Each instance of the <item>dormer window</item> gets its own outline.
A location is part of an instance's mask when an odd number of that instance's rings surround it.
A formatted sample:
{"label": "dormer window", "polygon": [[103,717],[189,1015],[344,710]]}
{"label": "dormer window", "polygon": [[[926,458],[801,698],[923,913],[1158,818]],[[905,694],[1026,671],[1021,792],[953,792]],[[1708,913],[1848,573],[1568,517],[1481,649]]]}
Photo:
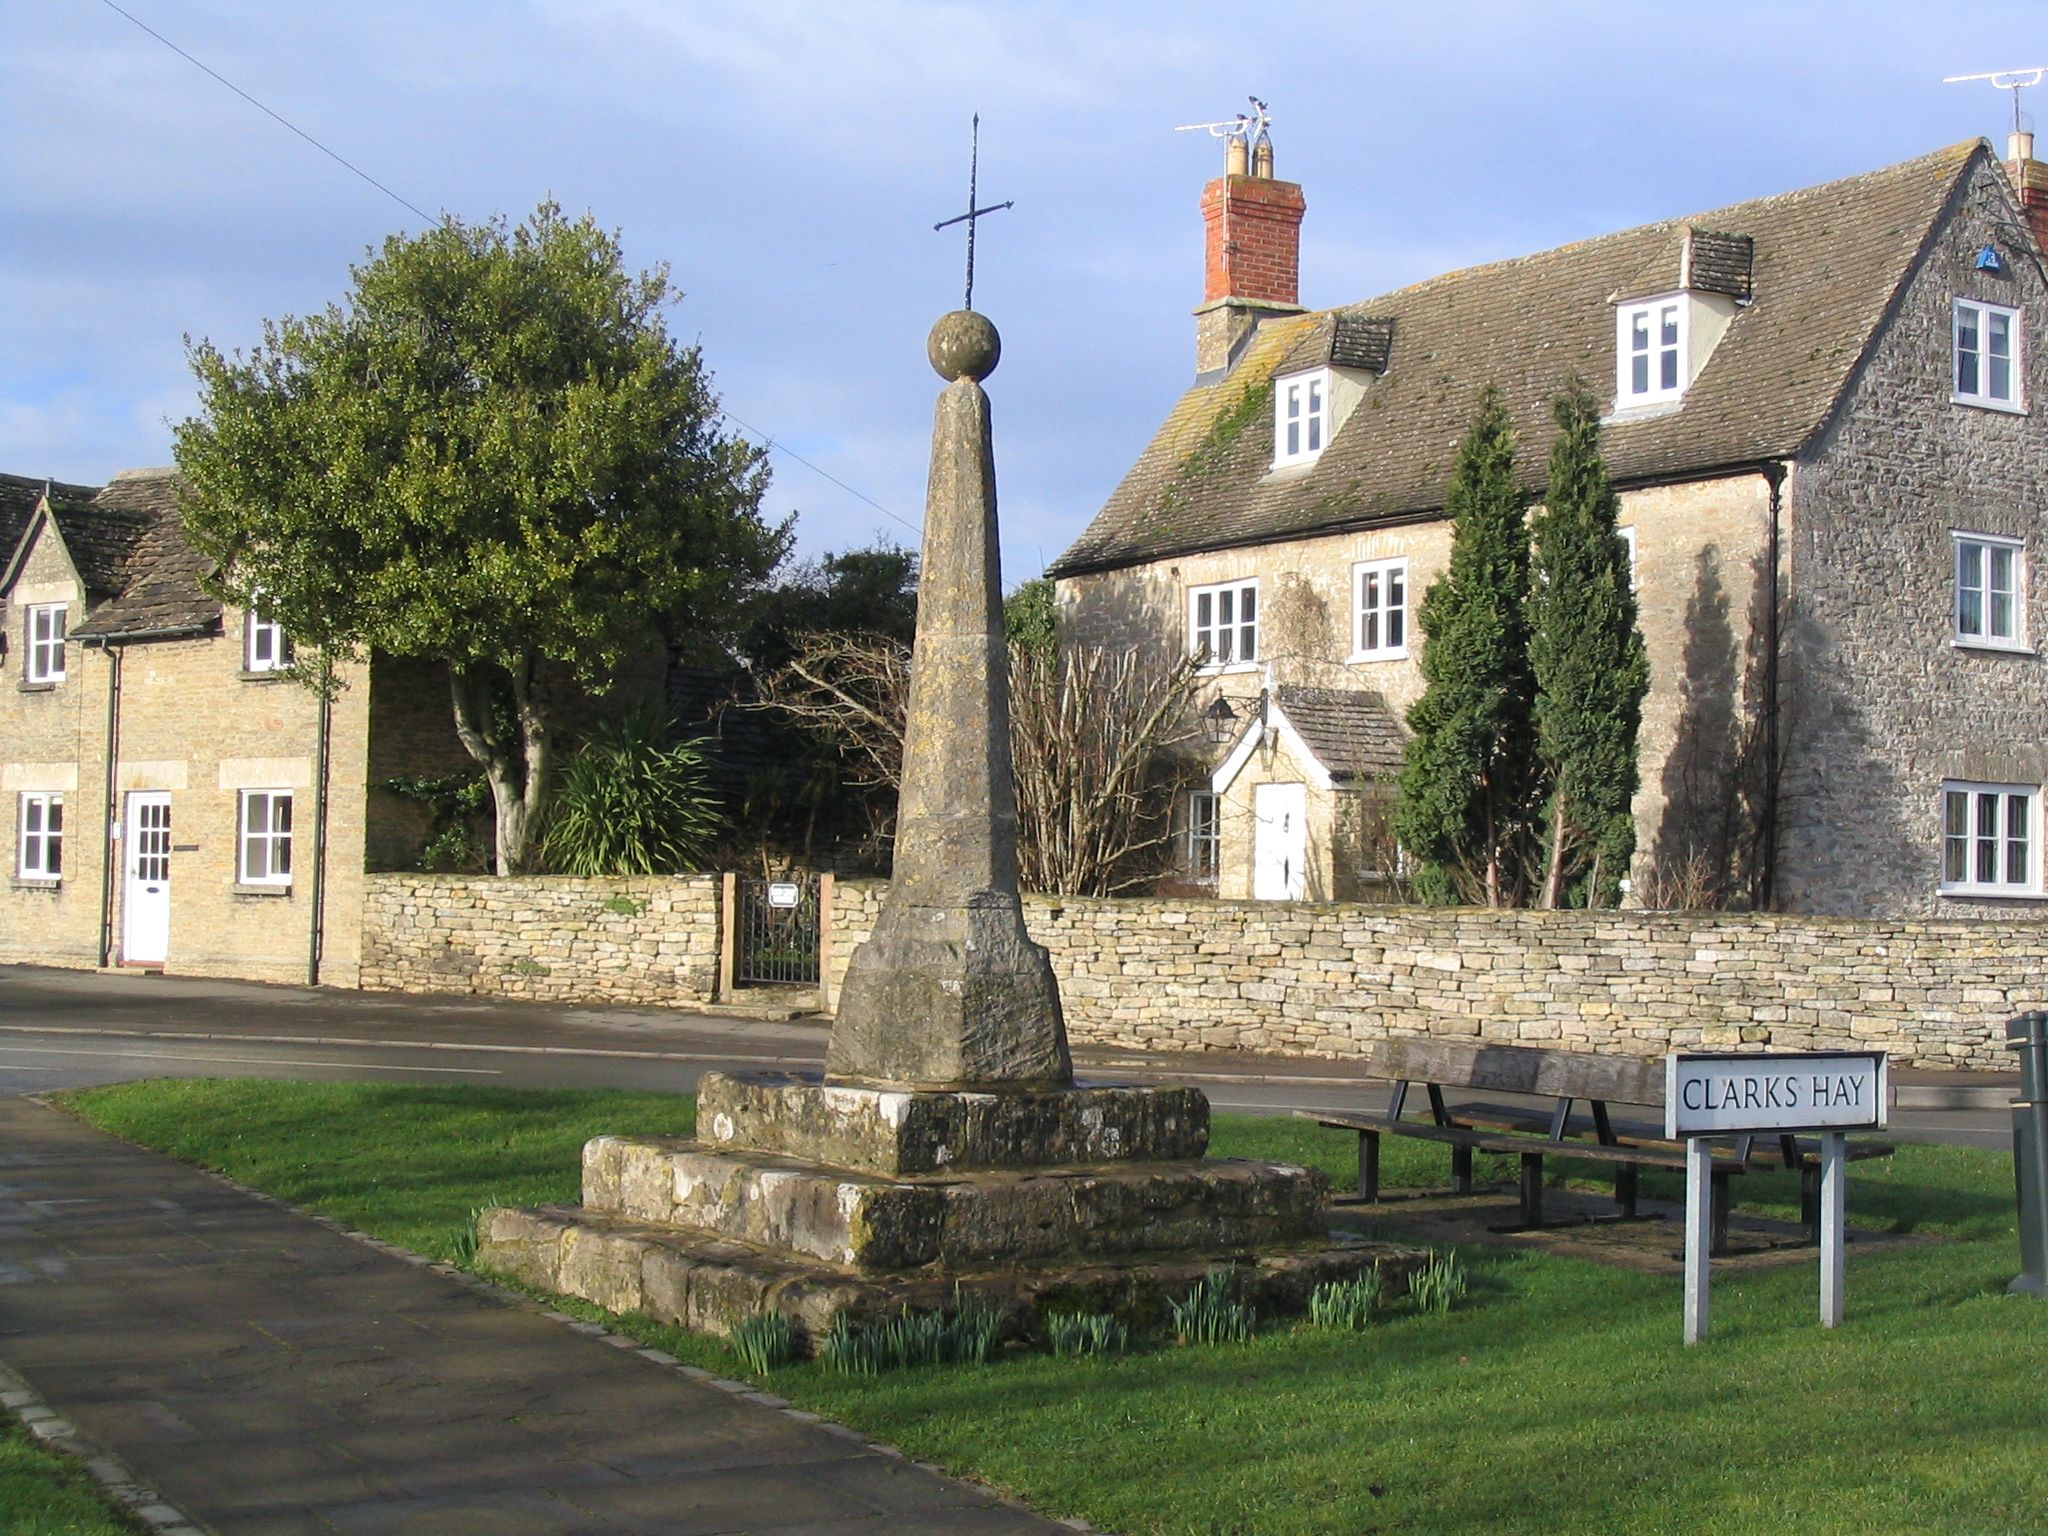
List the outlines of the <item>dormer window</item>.
{"label": "dormer window", "polygon": [[27,619],[25,681],[31,685],[53,685],[64,681],[66,676],[66,606],[62,604],[30,605],[26,610]]}
{"label": "dormer window", "polygon": [[1276,388],[1275,467],[1311,463],[1321,454],[1330,433],[1329,409],[1331,396],[1329,369],[1319,369],[1279,380]]}
{"label": "dormer window", "polygon": [[1674,295],[1643,302],[1624,304],[1617,311],[1617,409],[1677,400],[1689,381],[1686,355],[1689,327],[1689,305],[1684,295]]}

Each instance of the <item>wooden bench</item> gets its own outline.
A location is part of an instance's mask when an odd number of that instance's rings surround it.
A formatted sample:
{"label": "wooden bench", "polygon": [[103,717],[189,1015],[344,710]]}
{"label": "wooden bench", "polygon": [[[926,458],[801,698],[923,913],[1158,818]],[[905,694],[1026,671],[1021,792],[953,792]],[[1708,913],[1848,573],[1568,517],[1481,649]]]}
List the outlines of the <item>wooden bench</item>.
{"label": "wooden bench", "polygon": [[[1367,1201],[1378,1202],[1380,1136],[1394,1133],[1449,1145],[1457,1192],[1471,1193],[1474,1150],[1514,1155],[1520,1159],[1520,1218],[1514,1229],[1543,1227],[1543,1159],[1556,1155],[1614,1165],[1618,1216],[1635,1217],[1641,1168],[1684,1171],[1684,1144],[1663,1138],[1664,1063],[1659,1059],[1508,1045],[1479,1045],[1418,1038],[1394,1038],[1374,1043],[1368,1058],[1369,1072],[1394,1084],[1385,1114],[1297,1112],[1328,1127],[1358,1132],[1358,1193]],[[1802,1219],[1808,1241],[1818,1242],[1819,1156],[1817,1143],[1786,1135],[1736,1137],[1716,1149],[1711,1173],[1713,1252],[1726,1251],[1729,1179],[1752,1168],[1795,1167],[1800,1170]],[[1547,1109],[1490,1103],[1449,1103],[1446,1089],[1520,1095],[1550,1100]],[[1616,1125],[1614,1107],[1638,1111],[1657,1128],[1648,1133]],[[1428,1100],[1428,1120],[1405,1118],[1412,1087],[1420,1084]],[[1890,1156],[1892,1147],[1852,1142],[1851,1159]]]}

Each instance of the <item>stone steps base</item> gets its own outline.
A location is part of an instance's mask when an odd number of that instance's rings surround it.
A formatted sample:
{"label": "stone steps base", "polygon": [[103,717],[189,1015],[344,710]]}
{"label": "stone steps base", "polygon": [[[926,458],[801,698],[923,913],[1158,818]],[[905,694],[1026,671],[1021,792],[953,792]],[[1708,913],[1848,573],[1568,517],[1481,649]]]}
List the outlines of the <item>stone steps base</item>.
{"label": "stone steps base", "polygon": [[1325,1229],[1326,1177],[1319,1172],[1283,1164],[1217,1159],[985,1172],[953,1177],[890,1178],[770,1153],[718,1149],[675,1138],[603,1136],[586,1143],[583,1204],[590,1211],[658,1225],[674,1225],[862,1273],[914,1271],[935,1266],[951,1271],[1112,1258],[1160,1251],[1255,1248],[1310,1239]]}
{"label": "stone steps base", "polygon": [[493,1209],[479,1219],[479,1261],[488,1268],[535,1287],[577,1297],[617,1312],[638,1312],[693,1331],[725,1336],[745,1317],[768,1310],[787,1316],[808,1346],[843,1311],[858,1321],[950,1306],[959,1294],[986,1298],[1005,1309],[1012,1334],[1031,1331],[1042,1306],[1064,1311],[1114,1312],[1141,1327],[1161,1327],[1170,1301],[1180,1299],[1212,1269],[1229,1265],[1242,1273],[1247,1294],[1264,1313],[1300,1313],[1316,1284],[1359,1275],[1378,1263],[1386,1295],[1399,1296],[1424,1259],[1423,1252],[1335,1233],[1289,1247],[1250,1250],[1217,1248],[1138,1258],[992,1271],[876,1276],[776,1253],[701,1232],[558,1205],[530,1210]]}

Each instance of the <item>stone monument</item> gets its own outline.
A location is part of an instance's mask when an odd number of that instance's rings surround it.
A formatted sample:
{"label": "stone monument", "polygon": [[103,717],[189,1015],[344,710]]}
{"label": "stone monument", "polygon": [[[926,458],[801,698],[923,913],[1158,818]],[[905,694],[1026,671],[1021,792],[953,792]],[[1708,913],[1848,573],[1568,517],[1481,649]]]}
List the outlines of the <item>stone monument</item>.
{"label": "stone monument", "polygon": [[823,1078],[708,1072],[700,1082],[696,1139],[599,1137],[585,1147],[583,1207],[487,1212],[480,1228],[482,1261],[538,1285],[719,1334],[753,1311],[777,1309],[814,1336],[840,1311],[860,1316],[948,1304],[959,1291],[976,1291],[1026,1315],[1049,1292],[1071,1304],[1153,1310],[1219,1263],[1241,1264],[1255,1296],[1298,1303],[1317,1280],[1356,1273],[1387,1251],[1328,1233],[1323,1174],[1286,1165],[1207,1159],[1208,1101],[1196,1088],[1076,1085],[1049,956],[1026,932],[1020,900],[989,400],[981,386],[1000,360],[996,328],[967,308],[934,326],[927,353],[944,382],[934,428],[894,875],[871,937],[850,957]]}

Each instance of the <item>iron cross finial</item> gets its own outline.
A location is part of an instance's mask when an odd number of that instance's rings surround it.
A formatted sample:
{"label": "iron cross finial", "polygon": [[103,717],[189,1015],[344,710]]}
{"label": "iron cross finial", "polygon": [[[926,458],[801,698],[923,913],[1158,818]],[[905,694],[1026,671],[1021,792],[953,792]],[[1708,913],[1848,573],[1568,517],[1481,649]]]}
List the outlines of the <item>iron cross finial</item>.
{"label": "iron cross finial", "polygon": [[967,223],[965,300],[963,309],[972,310],[976,223],[980,216],[1014,207],[1014,200],[983,207],[977,206],[978,146],[978,112],[972,119],[969,198],[967,212],[933,225],[936,232],[963,221]]}

